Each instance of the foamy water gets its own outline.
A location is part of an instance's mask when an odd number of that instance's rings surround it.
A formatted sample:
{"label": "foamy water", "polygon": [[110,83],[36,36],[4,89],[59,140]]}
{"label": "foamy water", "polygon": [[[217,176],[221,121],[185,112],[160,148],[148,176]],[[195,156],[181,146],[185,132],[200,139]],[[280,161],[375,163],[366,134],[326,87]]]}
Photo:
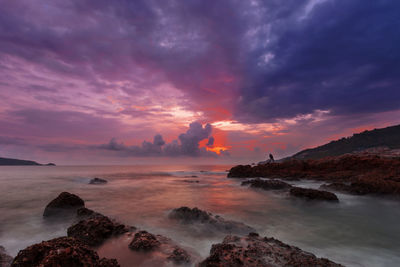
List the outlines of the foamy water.
{"label": "foamy water", "polygon": [[[22,249],[29,245],[56,237],[65,235],[70,222],[54,224],[45,222],[41,216],[47,203],[64,190],[78,195],[85,200],[86,206],[129,225],[132,225],[156,234],[161,234],[171,238],[179,244],[198,253],[200,257],[206,257],[213,243],[220,242],[225,235],[202,228],[182,225],[168,219],[167,214],[171,209],[183,206],[196,207],[221,215],[225,218],[243,222],[257,229],[260,234],[276,238],[291,245],[295,245],[320,257],[325,257],[348,266],[400,266],[400,202],[386,199],[338,194],[340,203],[312,203],[291,199],[287,195],[241,187],[240,180],[226,178],[226,166],[66,166],[49,167],[26,166],[22,167],[0,167],[0,242],[13,257]],[[88,185],[89,180],[94,177],[106,178],[110,183],[104,185]],[[311,181],[291,182],[303,187],[318,188],[321,183]],[[187,183],[183,181],[188,179],[199,180],[199,183]],[[100,256],[107,256],[107,251],[99,248]]]}

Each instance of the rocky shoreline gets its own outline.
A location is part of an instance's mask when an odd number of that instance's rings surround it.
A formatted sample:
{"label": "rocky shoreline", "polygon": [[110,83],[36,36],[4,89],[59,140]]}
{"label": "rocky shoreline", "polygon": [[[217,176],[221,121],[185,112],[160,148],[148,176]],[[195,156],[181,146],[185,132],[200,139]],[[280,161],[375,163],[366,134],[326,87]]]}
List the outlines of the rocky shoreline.
{"label": "rocky shoreline", "polygon": [[274,178],[285,180],[302,179],[323,181],[327,183],[321,188],[337,191],[360,195],[372,194],[383,195],[400,196],[400,158],[396,157],[391,158],[372,155],[365,155],[349,154],[336,157],[331,157],[315,160],[301,160],[293,159],[278,163],[259,164],[255,166],[247,165],[239,165],[231,168],[228,174],[228,178],[255,178],[259,177]]}
{"label": "rocky shoreline", "polygon": [[[158,265],[177,266],[325,266],[342,266],[326,259],[321,259],[300,249],[283,243],[273,238],[261,237],[255,233],[253,228],[240,222],[226,220],[220,216],[195,208],[183,207],[172,210],[168,217],[181,223],[183,228],[188,224],[200,224],[224,233],[228,234],[222,242],[212,246],[209,257],[200,260],[196,252],[185,249],[167,237],[150,233],[145,230],[125,225],[99,213],[85,207],[85,202],[78,196],[67,192],[63,192],[46,206],[43,216],[44,220],[48,220],[53,223],[58,223],[54,218],[60,219],[75,216],[75,223],[67,228],[67,235],[32,245],[20,251],[14,259],[6,254],[4,248],[0,247],[0,267],[19,267],[38,266],[42,267],[59,266],[66,266],[75,267],[82,266],[115,267],[120,266],[116,258],[101,258],[96,250],[104,243],[114,238],[114,242],[118,242],[120,236],[129,241],[126,245],[132,253],[138,253],[147,257],[155,257],[159,260]],[[243,236],[231,236],[235,233]],[[136,266],[134,261],[132,266]]]}

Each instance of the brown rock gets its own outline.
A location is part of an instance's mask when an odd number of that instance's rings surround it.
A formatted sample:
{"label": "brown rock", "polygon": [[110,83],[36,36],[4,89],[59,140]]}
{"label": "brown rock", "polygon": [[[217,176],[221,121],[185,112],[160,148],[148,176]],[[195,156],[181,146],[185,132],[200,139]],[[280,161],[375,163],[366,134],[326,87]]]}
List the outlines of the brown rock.
{"label": "brown rock", "polygon": [[0,246],[0,267],[9,267],[11,265],[13,258],[6,253],[6,251],[3,246]]}
{"label": "brown rock", "polygon": [[171,261],[176,264],[181,264],[190,263],[191,259],[190,255],[184,250],[182,248],[176,247],[175,248],[171,254],[167,257],[167,260]]}
{"label": "brown rock", "polygon": [[241,184],[242,186],[247,185],[249,185],[254,188],[260,188],[266,190],[281,190],[288,189],[292,187],[291,185],[282,181],[274,179],[266,180],[262,180],[264,179],[256,178],[258,179],[254,179],[243,181]]}
{"label": "brown rock", "polygon": [[199,264],[200,267],[218,267],[229,266],[234,267],[238,266],[259,267],[283,266],[300,267],[336,267],[343,266],[323,258],[318,258],[313,254],[303,251],[296,247],[285,244],[273,238],[261,237],[257,234],[253,233],[245,237],[227,236],[222,243],[212,245],[209,257]]}
{"label": "brown rock", "polygon": [[156,236],[146,231],[140,231],[135,234],[133,239],[131,243],[129,244],[129,248],[136,251],[151,251],[157,248],[161,245],[161,242],[157,240]]}
{"label": "brown rock", "polygon": [[343,156],[331,157],[315,160],[299,160],[293,159],[278,163],[263,164],[254,166],[246,165],[241,165],[233,167],[228,173],[228,177],[246,178],[255,177],[277,177],[287,179],[300,178],[327,181],[330,183],[343,183],[351,186],[342,188],[347,192],[357,194],[385,194],[400,195],[400,158],[391,158],[367,155],[359,154],[348,154]]}
{"label": "brown rock", "polygon": [[116,236],[127,232],[133,230],[124,225],[114,221],[103,215],[94,212],[88,209],[79,209],[80,213],[92,214],[88,219],[82,220],[68,228],[67,232],[69,237],[73,237],[78,239],[82,241],[86,244],[90,246],[97,246],[104,242],[108,238],[112,236]]}
{"label": "brown rock", "polygon": [[43,214],[44,217],[51,217],[59,215],[66,215],[64,214],[74,215],[77,209],[84,206],[84,202],[81,198],[76,195],[66,192],[62,192],[59,196],[51,201],[46,207]]}
{"label": "brown rock", "polygon": [[326,191],[321,190],[311,189],[296,187],[292,187],[292,189],[290,189],[290,195],[297,197],[302,198],[309,200],[317,200],[330,201],[337,202],[339,201],[336,195],[333,193]]}
{"label": "brown rock", "polygon": [[118,262],[114,259],[106,259],[104,258],[100,259],[97,253],[91,249],[78,239],[67,237],[62,237],[46,241],[28,247],[23,250],[21,250],[15,258],[11,266],[14,267],[33,267],[37,266],[44,267],[62,266],[75,267],[89,266],[104,267],[115,267],[119,266]]}
{"label": "brown rock", "polygon": [[251,232],[255,231],[255,229],[243,223],[230,220],[226,220],[220,216],[201,210],[196,207],[192,209],[188,207],[181,207],[171,211],[168,218],[177,220],[184,224],[194,224],[206,226],[205,227],[207,231],[214,230],[226,233],[232,233],[247,234]]}

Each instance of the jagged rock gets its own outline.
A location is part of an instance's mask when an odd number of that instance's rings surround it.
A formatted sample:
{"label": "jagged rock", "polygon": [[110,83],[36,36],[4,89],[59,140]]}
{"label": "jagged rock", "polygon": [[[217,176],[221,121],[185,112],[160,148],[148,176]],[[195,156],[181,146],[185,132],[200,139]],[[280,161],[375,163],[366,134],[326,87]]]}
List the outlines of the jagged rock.
{"label": "jagged rock", "polygon": [[13,260],[13,258],[7,254],[5,248],[2,246],[0,246],[0,267],[9,267],[11,264]]}
{"label": "jagged rock", "polygon": [[222,243],[212,245],[210,256],[199,264],[200,267],[222,267],[227,266],[234,267],[238,266],[257,267],[285,266],[296,267],[336,267],[343,266],[323,258],[318,258],[314,255],[304,251],[296,247],[288,245],[280,241],[273,238],[261,237],[256,233],[252,233],[245,237],[229,236],[225,237]]}
{"label": "jagged rock", "polygon": [[264,180],[257,178],[258,179],[253,179],[244,181],[240,184],[243,186],[246,185],[250,185],[251,187],[264,189],[265,190],[281,190],[288,189],[292,187],[291,185],[282,181],[274,179],[268,180]]}
{"label": "jagged rock", "polygon": [[44,241],[38,244],[33,245],[21,250],[15,258],[11,266],[14,267],[50,267],[57,266],[80,267],[85,266],[108,267],[115,267],[119,266],[118,262],[114,259],[99,258],[98,254],[78,239],[67,237],[60,237],[48,241]]}
{"label": "jagged rock", "polygon": [[68,228],[67,233],[69,237],[73,237],[78,239],[90,246],[98,246],[111,236],[117,236],[132,230],[135,228],[133,227],[130,228],[124,225],[114,221],[105,216],[88,209],[84,208],[78,210],[78,214],[89,216],[89,218],[82,220]]}
{"label": "jagged rock", "polygon": [[189,263],[191,262],[191,258],[189,254],[184,250],[182,248],[176,247],[175,248],[171,254],[167,257],[167,260],[171,261],[176,264],[182,264]]}
{"label": "jagged rock", "polygon": [[146,231],[140,231],[135,234],[133,239],[131,243],[129,244],[129,248],[136,251],[151,251],[157,248],[161,245],[160,241],[158,241],[156,236]]}
{"label": "jagged rock", "polygon": [[84,207],[77,209],[77,216],[81,218],[82,217],[87,217],[85,218],[89,217],[103,216],[105,216],[92,210],[85,207]]}
{"label": "jagged rock", "polygon": [[89,183],[89,184],[93,184],[97,185],[100,184],[104,184],[108,182],[107,180],[100,178],[96,178],[98,177],[91,179]]}
{"label": "jagged rock", "polygon": [[319,200],[337,202],[339,201],[336,195],[333,193],[327,191],[312,189],[296,187],[292,187],[290,190],[290,195],[297,197],[302,198],[309,200]]}
{"label": "jagged rock", "polygon": [[177,220],[185,224],[191,224],[196,223],[205,225],[207,229],[217,230],[226,233],[237,233],[246,234],[255,231],[253,228],[243,223],[229,220],[225,220],[225,219],[217,215],[201,210],[196,207],[192,209],[188,207],[181,207],[170,211],[169,218]]}
{"label": "jagged rock", "polygon": [[66,192],[62,192],[59,196],[51,201],[46,207],[43,214],[44,217],[51,217],[56,216],[62,214],[75,214],[76,210],[79,208],[84,206],[84,202],[81,198],[76,195]]}

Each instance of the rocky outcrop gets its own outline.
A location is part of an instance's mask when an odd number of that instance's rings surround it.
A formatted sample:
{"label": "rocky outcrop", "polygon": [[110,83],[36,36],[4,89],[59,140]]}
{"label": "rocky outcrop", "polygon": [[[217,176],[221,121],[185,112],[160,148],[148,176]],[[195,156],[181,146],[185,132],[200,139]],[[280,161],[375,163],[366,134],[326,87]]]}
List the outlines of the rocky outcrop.
{"label": "rocky outcrop", "polygon": [[104,258],[100,259],[97,253],[89,248],[86,244],[77,239],[69,237],[62,237],[43,242],[28,247],[23,250],[21,250],[15,258],[11,266],[14,267],[32,267],[36,266],[45,267],[61,266],[78,267],[86,266],[109,267],[115,267],[119,266],[118,262],[114,259],[108,259]]}
{"label": "rocky outcrop", "polygon": [[104,179],[95,177],[96,178],[94,178],[89,181],[89,184],[97,185],[102,184],[106,184],[108,181]]}
{"label": "rocky outcrop", "polygon": [[336,195],[333,193],[327,191],[312,189],[296,187],[292,187],[290,190],[290,195],[296,197],[302,198],[308,200],[319,200],[326,201],[337,202],[339,201]]}
{"label": "rocky outcrop", "polygon": [[66,192],[62,192],[59,196],[51,201],[46,207],[43,214],[44,217],[54,217],[60,215],[75,215],[77,209],[81,207],[84,207],[84,202],[81,198],[76,195]]}
{"label": "rocky outcrop", "polygon": [[275,179],[264,180],[259,178],[255,179],[252,179],[244,181],[240,184],[243,186],[246,185],[250,185],[250,187],[256,188],[260,188],[264,190],[283,190],[288,189],[292,187],[291,185],[285,182]]}
{"label": "rocky outcrop", "polygon": [[85,208],[78,209],[78,215],[87,216],[87,219],[82,220],[68,228],[67,233],[69,237],[73,237],[80,240],[86,244],[90,246],[97,246],[104,242],[107,239],[113,236],[117,236],[130,231],[134,231],[136,229],[133,227],[128,227],[113,220],[105,216]]}
{"label": "rocky outcrop", "polygon": [[243,223],[229,220],[225,220],[225,219],[217,215],[201,210],[196,207],[192,209],[188,207],[181,207],[170,211],[169,218],[177,220],[184,224],[191,224],[195,223],[204,225],[207,229],[219,231],[225,233],[237,233],[246,234],[255,231],[255,229]]}
{"label": "rocky outcrop", "polygon": [[337,157],[331,157],[315,160],[290,160],[279,163],[272,163],[254,166],[246,165],[241,165],[233,167],[228,173],[228,177],[235,178],[265,177],[272,178],[291,179],[295,178],[327,181],[330,183],[342,183],[351,185],[351,187],[343,187],[344,191],[353,192],[359,194],[385,194],[400,195],[400,158],[389,158],[385,157],[351,154]]}
{"label": "rocky outcrop", "polygon": [[200,267],[218,267],[229,266],[234,267],[238,266],[259,267],[281,266],[302,267],[336,267],[343,266],[323,258],[318,258],[314,255],[304,251],[296,247],[288,245],[273,238],[261,237],[258,234],[252,233],[245,237],[227,236],[222,243],[212,245],[210,256],[199,264]]}
{"label": "rocky outcrop", "polygon": [[0,267],[9,267],[11,265],[13,258],[7,254],[5,248],[2,246],[0,246]]}

